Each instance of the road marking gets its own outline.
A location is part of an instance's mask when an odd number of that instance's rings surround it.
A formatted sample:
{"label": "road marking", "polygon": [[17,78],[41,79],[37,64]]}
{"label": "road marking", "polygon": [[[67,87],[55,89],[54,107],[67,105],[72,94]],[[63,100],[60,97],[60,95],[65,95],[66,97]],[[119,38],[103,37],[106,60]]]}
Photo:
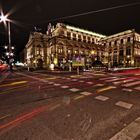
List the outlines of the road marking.
{"label": "road marking", "polygon": [[83,95],[82,95],[75,97],[74,100],[76,100],[86,97]]}
{"label": "road marking", "polygon": [[121,90],[131,92],[134,91],[132,89],[124,88]]}
{"label": "road marking", "polygon": [[70,81],[77,81],[79,79],[73,79]]}
{"label": "road marking", "polygon": [[79,77],[83,75],[73,75],[69,77],[75,78],[73,77]]}
{"label": "road marking", "polygon": [[107,90],[108,90],[116,88],[115,86],[107,86],[109,87],[102,88],[96,91],[99,93]]}
{"label": "road marking", "polygon": [[130,108],[134,105],[133,104],[127,103],[128,102],[118,101],[115,105],[128,109],[132,109]]}
{"label": "road marking", "polygon": [[81,92],[80,94],[87,96],[92,94],[93,93],[87,92]]}
{"label": "road marking", "polygon": [[12,115],[9,114],[1,117],[0,116],[0,120],[4,119]]}
{"label": "road marking", "polygon": [[104,80],[116,78],[118,77],[107,77],[105,78],[100,78],[100,80]]}
{"label": "road marking", "polygon": [[104,96],[100,95],[98,96],[96,96],[95,99],[103,101],[105,101],[109,99],[109,97]]}
{"label": "road marking", "polygon": [[58,79],[56,77],[51,77],[49,78],[45,78],[49,80]]}
{"label": "road marking", "polygon": [[52,111],[61,106],[60,104],[57,104],[52,107],[49,109]]}
{"label": "road marking", "polygon": [[128,79],[126,80],[115,82],[112,83],[116,85],[118,84],[130,82],[137,80],[135,79]]}
{"label": "road marking", "polygon": [[54,84],[54,86],[60,86],[62,84]]}
{"label": "road marking", "polygon": [[93,84],[93,82],[87,82],[87,84]]}
{"label": "road marking", "polygon": [[79,89],[75,88],[71,88],[73,89],[69,89],[70,91],[75,92],[79,91]]}
{"label": "road marking", "polygon": [[60,87],[64,89],[69,88],[69,86],[62,86]]}
{"label": "road marking", "polygon": [[48,82],[48,84],[54,84],[54,82]]}
{"label": "road marking", "polygon": [[70,80],[72,78],[67,78],[65,79]]}
{"label": "road marking", "polygon": [[140,85],[139,87],[136,87],[133,89],[140,90]]}
{"label": "road marking", "polygon": [[116,134],[111,138],[108,140],[134,140],[139,134],[140,136],[140,117],[139,117],[131,123]]}
{"label": "road marking", "polygon": [[9,93],[14,91],[18,89],[19,88],[27,87],[29,85],[23,85],[21,86],[20,86],[8,89],[8,90],[1,92],[0,93],[1,94]]}
{"label": "road marking", "polygon": [[11,86],[21,84],[27,83],[29,81],[21,81],[17,82],[13,82],[9,84],[6,84],[0,85],[0,87]]}
{"label": "road marking", "polygon": [[125,79],[127,78],[114,78],[116,79],[106,80],[106,82],[112,82]]}
{"label": "road marking", "polygon": [[97,84],[95,85],[93,86],[95,87],[99,87],[97,86],[101,87],[99,86],[104,86],[104,84]]}
{"label": "road marking", "polygon": [[136,81],[137,82],[127,83],[129,84],[124,84],[121,86],[128,87],[140,84],[140,81]]}

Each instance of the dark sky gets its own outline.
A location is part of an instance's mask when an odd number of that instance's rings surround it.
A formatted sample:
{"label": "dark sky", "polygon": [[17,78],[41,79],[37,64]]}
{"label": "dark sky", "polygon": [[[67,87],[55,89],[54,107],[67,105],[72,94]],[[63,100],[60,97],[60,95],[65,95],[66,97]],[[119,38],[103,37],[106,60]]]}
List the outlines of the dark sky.
{"label": "dark sky", "polygon": [[[101,33],[106,35],[110,35],[124,30],[135,28],[138,33],[140,33],[140,1],[138,0],[82,0],[0,0],[0,9],[2,9],[5,14],[9,12],[12,14],[9,17],[9,19],[16,21],[16,24],[12,23],[11,26],[12,44],[16,46],[16,48],[17,52],[21,51],[24,47],[28,40],[28,38],[30,31],[33,31],[33,27],[36,26],[40,27],[44,32],[47,28],[48,22],[54,20],[52,19],[60,18],[60,19],[54,22],[54,21],[51,23],[60,22],[64,22],[68,24],[72,25],[86,29],[96,31],[94,32]],[[113,7],[120,5],[123,5],[131,3],[135,3],[139,2],[139,5],[125,7],[112,10],[104,11],[92,14],[77,17],[65,19],[61,19],[61,17],[69,16],[86,12],[98,10],[106,8]],[[6,34],[6,29],[5,31],[4,26],[1,22],[0,25],[0,46],[4,45],[4,44],[8,43],[8,38]]]}

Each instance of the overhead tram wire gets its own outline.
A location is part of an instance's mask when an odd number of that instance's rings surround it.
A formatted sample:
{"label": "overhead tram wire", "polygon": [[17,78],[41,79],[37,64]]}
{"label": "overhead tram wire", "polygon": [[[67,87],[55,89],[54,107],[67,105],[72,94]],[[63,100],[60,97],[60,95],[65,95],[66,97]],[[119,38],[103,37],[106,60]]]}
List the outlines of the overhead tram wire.
{"label": "overhead tram wire", "polygon": [[65,16],[58,18],[48,20],[45,22],[50,22],[57,21],[65,19],[73,18],[81,16],[90,15],[88,14],[93,14],[101,12],[103,12],[107,11],[121,8],[134,6],[139,5],[140,5],[140,2],[135,2],[137,3],[132,3],[121,5],[111,7],[97,10],[86,12],[78,14],[71,15],[69,16]]}
{"label": "overhead tram wire", "polygon": [[[102,9],[92,11],[80,13],[79,14],[75,14],[67,16],[60,17],[52,19],[50,19],[36,23],[37,24],[43,24],[51,22],[53,22],[61,20],[73,18],[83,16],[97,13],[101,12],[110,11],[108,10],[113,10],[121,8],[134,6],[139,5],[140,5],[140,2],[136,2],[134,3],[130,3],[122,5],[115,6]],[[19,26],[23,27],[24,29],[26,25],[27,26],[31,26],[34,24],[28,23],[23,23],[22,21],[21,25],[22,24],[21,26],[19,21],[17,24],[16,22],[13,22]]]}

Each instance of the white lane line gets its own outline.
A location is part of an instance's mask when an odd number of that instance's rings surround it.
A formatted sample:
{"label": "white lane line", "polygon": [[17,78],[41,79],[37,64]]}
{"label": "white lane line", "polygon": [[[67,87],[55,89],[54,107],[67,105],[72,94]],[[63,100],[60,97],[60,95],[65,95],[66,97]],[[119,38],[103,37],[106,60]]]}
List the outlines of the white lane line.
{"label": "white lane line", "polygon": [[93,82],[87,82],[87,84],[93,84]]}
{"label": "white lane line", "polygon": [[54,86],[60,86],[62,84],[54,84]]}
{"label": "white lane line", "polygon": [[128,109],[132,109],[130,108],[134,105],[133,104],[127,103],[128,102],[118,101],[115,105]]}
{"label": "white lane line", "polygon": [[69,86],[62,86],[60,87],[64,89],[69,88]]}
{"label": "white lane line", "polygon": [[98,80],[104,80],[116,78],[118,77],[107,77],[105,78],[101,78]]}
{"label": "white lane line", "polygon": [[118,84],[130,82],[137,80],[135,79],[129,79],[121,81],[113,82],[113,84],[117,85]]}
{"label": "white lane line", "polygon": [[128,87],[140,84],[140,81],[135,81],[137,82],[133,82],[126,84],[124,84],[121,86]]}
{"label": "white lane line", "polygon": [[106,80],[106,82],[112,82],[122,80],[127,79],[125,78],[114,78],[116,79]]}
{"label": "white lane line", "polygon": [[139,134],[140,136],[140,117],[139,117],[131,123],[116,134],[111,138],[108,140],[134,140]]}
{"label": "white lane line", "polygon": [[136,87],[133,89],[140,90],[140,85],[139,87]]}
{"label": "white lane line", "polygon": [[80,90],[81,89],[73,88],[68,90],[71,90],[69,91],[76,92]]}
{"label": "white lane line", "polygon": [[81,92],[80,94],[87,96],[92,94],[93,93],[87,92]]}
{"label": "white lane line", "polygon": [[124,88],[121,90],[131,92],[134,91],[132,89]]}
{"label": "white lane line", "polygon": [[103,101],[105,101],[109,99],[109,97],[104,96],[100,95],[98,96],[96,96],[95,99]]}

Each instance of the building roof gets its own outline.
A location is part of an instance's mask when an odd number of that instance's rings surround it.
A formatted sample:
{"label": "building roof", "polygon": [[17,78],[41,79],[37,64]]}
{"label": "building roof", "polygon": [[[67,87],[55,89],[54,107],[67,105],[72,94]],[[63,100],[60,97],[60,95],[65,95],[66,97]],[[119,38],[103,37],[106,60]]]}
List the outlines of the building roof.
{"label": "building roof", "polygon": [[101,34],[90,31],[76,27],[68,25],[66,25],[66,28],[69,29],[76,31],[81,32],[92,35],[98,37],[103,38],[107,36]]}
{"label": "building roof", "polygon": [[108,36],[104,38],[102,38],[102,40],[106,40],[114,38],[121,36],[123,36],[127,34],[129,34],[135,32],[135,30],[133,29],[129,29],[131,30],[128,30],[121,32]]}

